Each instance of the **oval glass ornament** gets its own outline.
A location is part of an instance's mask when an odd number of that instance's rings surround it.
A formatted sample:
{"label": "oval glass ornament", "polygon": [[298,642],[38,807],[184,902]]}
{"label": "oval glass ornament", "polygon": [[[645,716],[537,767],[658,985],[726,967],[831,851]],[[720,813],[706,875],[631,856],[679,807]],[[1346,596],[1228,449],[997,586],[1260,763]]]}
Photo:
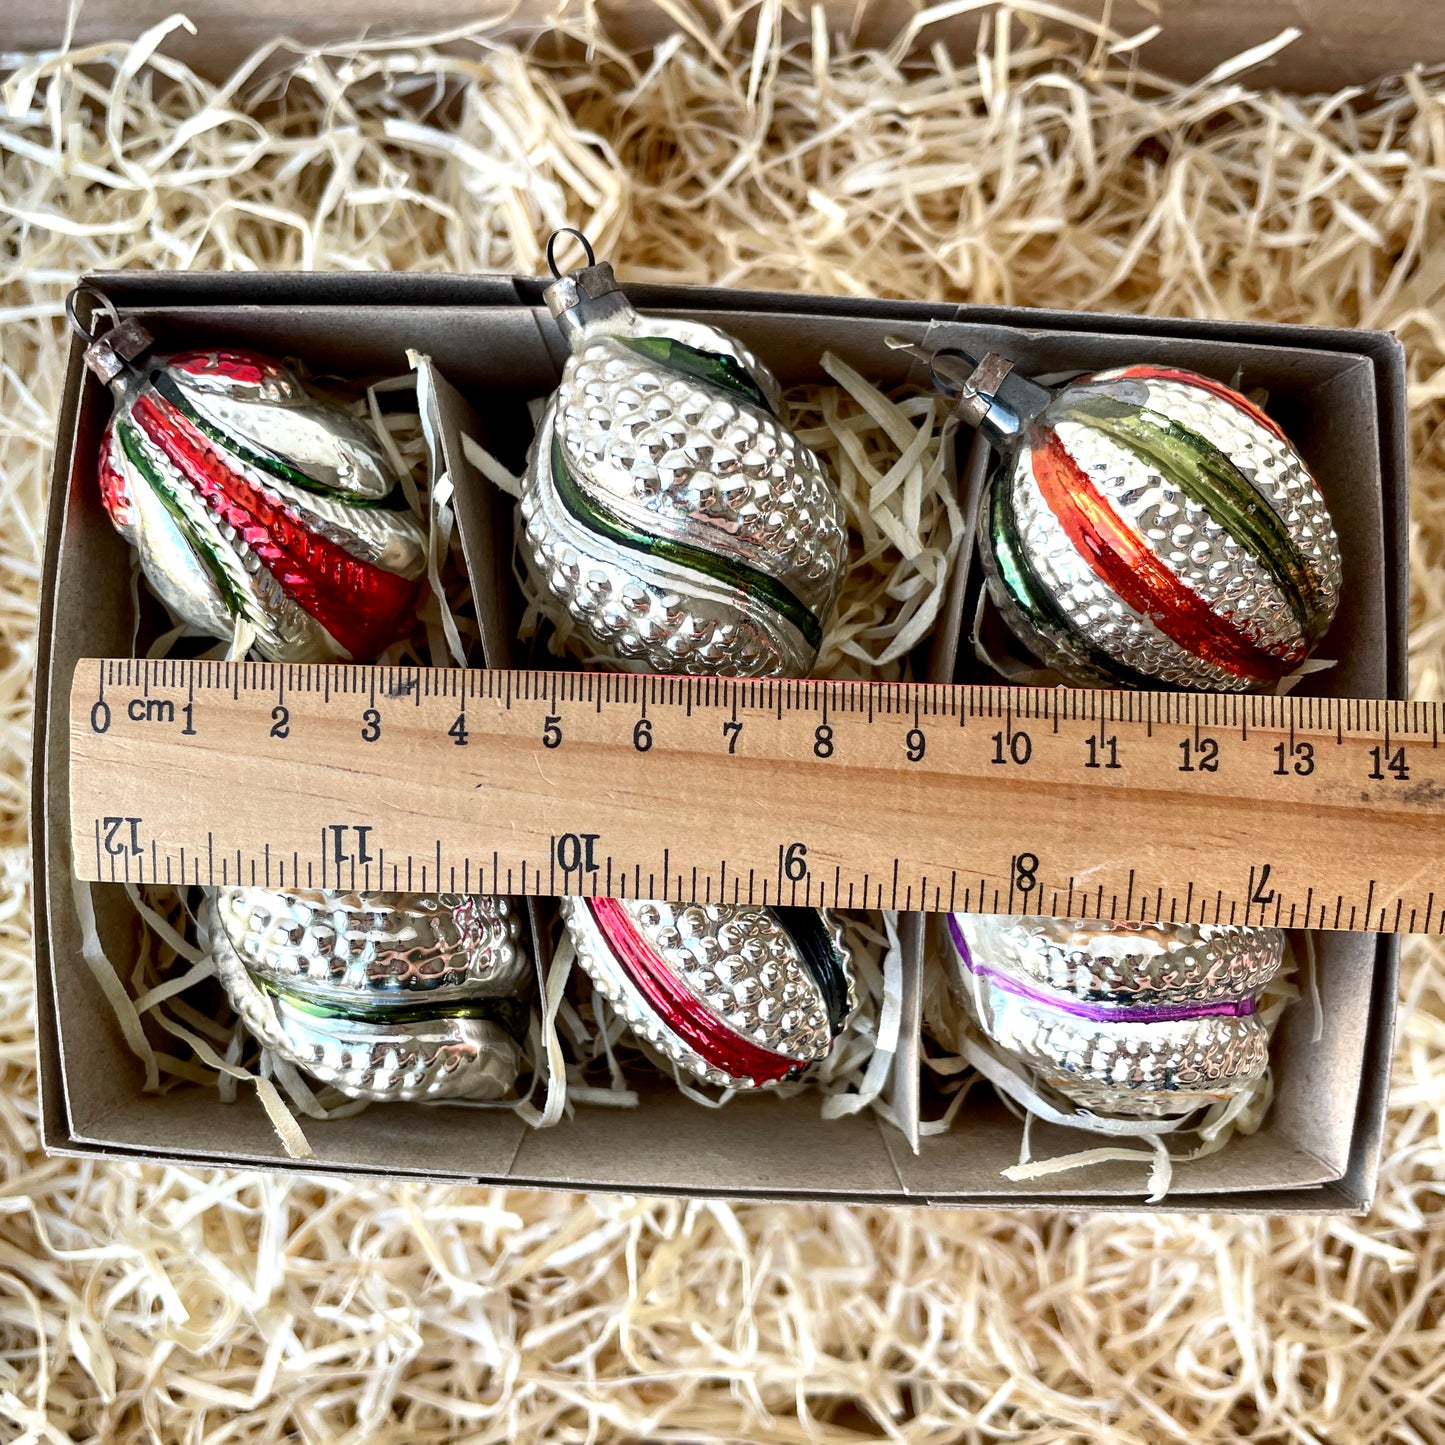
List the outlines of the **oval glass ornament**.
{"label": "oval glass ornament", "polygon": [[593,263],[557,278],[544,295],[572,351],[543,416],[522,489],[523,555],[537,583],[559,601],[602,654],[621,665],[672,673],[750,676],[805,673],[815,659],[841,580],[846,550],[844,507],[821,462],[784,422],[780,388],[772,373],[737,339],[711,326],[683,319],[639,316],[618,287],[609,265]]}
{"label": "oval glass ornament", "polygon": [[825,912],[815,909],[693,904],[573,897],[561,900],[562,913],[580,963],[600,993],[638,1036],[672,1064],[705,1082],[737,1090],[768,1087],[800,1077],[809,1065],[826,1058],[858,1004],[851,959],[837,923]]}
{"label": "oval glass ornament", "polygon": [[223,639],[249,634],[257,654],[274,661],[369,661],[409,628],[426,566],[425,530],[402,505],[398,478],[370,430],[342,408],[315,397],[282,362],[255,352],[220,347],[150,358],[151,337],[132,319],[90,341],[85,361],[113,392],[114,409],[103,435],[98,465],[102,501],[116,529],[137,551],[143,571],[156,593],[176,615],[204,633]]}
{"label": "oval glass ornament", "polygon": [[1235,926],[1146,924],[947,914],[949,981],[953,991],[989,1044],[1083,1111],[1116,1118],[1182,1118],[1231,1098],[1257,1081],[1268,1067],[1270,1037],[1258,1011],[1261,994],[1283,965],[1285,937],[1278,929]]}
{"label": "oval glass ornament", "polygon": [[[812,667],[841,582],[847,545],[843,504],[820,461],[787,427],[778,380],[740,340],[702,322],[639,316],[583,237],[587,265],[562,275],[552,259],[560,231],[547,247],[554,280],[544,296],[572,352],[539,427],[522,489],[523,555],[536,582],[563,605],[602,655],[616,665],[706,676],[800,675]],[[828,1053],[857,1005],[851,960],[836,924],[818,909],[778,909],[570,897],[560,900],[563,918],[583,968],[599,993],[648,1047],[703,1082],[735,1089],[764,1088],[796,1077]]]}
{"label": "oval glass ornament", "polygon": [[225,888],[206,891],[200,918],[201,943],[210,949],[227,996],[251,1032],[272,1052],[349,1096],[379,1101],[502,1098],[515,1088],[530,1010],[520,996],[531,968],[514,905],[505,898],[463,895],[414,895]]}
{"label": "oval glass ornament", "polygon": [[929,358],[935,383],[1001,455],[979,513],[979,544],[989,595],[1012,630],[1039,661],[1075,685],[1254,691],[1272,689],[1301,665],[1326,633],[1338,607],[1342,572],[1339,544],[1324,498],[1301,457],[1277,424],[1245,395],[1209,377],[1171,366],[1130,365],[1094,373],[1050,391],[1025,378],[997,353],[978,363],[962,352],[944,351]]}

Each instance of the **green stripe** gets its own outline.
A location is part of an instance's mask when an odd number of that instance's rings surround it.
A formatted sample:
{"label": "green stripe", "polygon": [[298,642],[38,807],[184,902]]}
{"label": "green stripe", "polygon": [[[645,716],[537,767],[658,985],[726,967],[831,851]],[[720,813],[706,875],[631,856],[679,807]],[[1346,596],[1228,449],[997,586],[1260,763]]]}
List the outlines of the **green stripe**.
{"label": "green stripe", "polygon": [[654,336],[642,337],[621,336],[614,338],[627,348],[676,371],[741,396],[770,414],[773,410],[750,373],[733,357],[700,349],[671,338]]}
{"label": "green stripe", "polygon": [[279,453],[259,449],[223,430],[198,410],[171,376],[157,369],[150,377],[157,391],[211,441],[231,453],[242,462],[301,490],[360,508],[391,508],[396,489],[383,498],[361,498],[341,489],[328,486],[312,477]]}
{"label": "green stripe", "polygon": [[564,507],[576,521],[621,546],[646,553],[662,561],[700,573],[728,587],[761,599],[797,629],[814,653],[822,643],[822,627],[818,618],[784,584],[759,570],[709,552],[704,549],[642,531],[601,509],[573,478],[554,426],[551,453],[554,484]]}
{"label": "green stripe", "polygon": [[220,560],[218,550],[198,532],[193,521],[183,509],[172,487],[147,453],[138,426],[127,420],[118,423],[116,430],[127,459],[158,497],[176,524],[184,539],[212,577],[227,609],[234,617],[249,617],[246,601]]}
{"label": "green stripe", "polygon": [[1316,582],[1283,519],[1229,457],[1206,438],[1159,413],[1120,405],[1107,398],[1078,398],[1068,408],[1107,437],[1131,451],[1219,523],[1242,550],[1259,561],[1285,597],[1309,646],[1318,641],[1328,620],[1322,610]]}
{"label": "green stripe", "polygon": [[474,1019],[495,1022],[519,1042],[525,1039],[531,1011],[522,1000],[510,997],[483,998],[447,1003],[409,1002],[405,1003],[371,1002],[324,1003],[253,973],[252,978],[262,990],[299,1011],[315,1018],[391,1025],[423,1023],[439,1019]]}
{"label": "green stripe", "polygon": [[989,538],[998,572],[1011,598],[1036,630],[1046,636],[1053,632],[1064,637],[1066,648],[1078,654],[1095,673],[1124,687],[1147,690],[1178,690],[1159,678],[1136,671],[1104,651],[1074,625],[1017,545],[1018,527],[1008,472],[996,473],[990,495]]}

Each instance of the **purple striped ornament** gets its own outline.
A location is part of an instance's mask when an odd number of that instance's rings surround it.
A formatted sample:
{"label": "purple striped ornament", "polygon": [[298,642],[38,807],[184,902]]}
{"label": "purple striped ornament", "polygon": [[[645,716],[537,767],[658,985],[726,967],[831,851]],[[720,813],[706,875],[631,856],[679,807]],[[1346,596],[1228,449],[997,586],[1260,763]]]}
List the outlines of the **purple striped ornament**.
{"label": "purple striped ornament", "polygon": [[1223,926],[1171,926],[948,914],[950,980],[956,994],[988,1042],[1075,1104],[1094,1113],[1127,1117],[1177,1117],[1228,1099],[1259,1078],[1268,1064],[1269,1030],[1258,1014],[1260,994],[1282,965],[1284,937],[1280,930]]}

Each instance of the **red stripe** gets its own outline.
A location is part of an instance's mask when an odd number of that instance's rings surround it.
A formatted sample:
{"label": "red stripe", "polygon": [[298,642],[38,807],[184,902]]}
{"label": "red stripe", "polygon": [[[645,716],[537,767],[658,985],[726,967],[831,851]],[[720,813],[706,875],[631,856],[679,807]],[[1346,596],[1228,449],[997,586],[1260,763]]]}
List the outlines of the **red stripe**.
{"label": "red stripe", "polygon": [[1119,515],[1065,448],[1057,433],[1050,428],[1034,427],[1030,437],[1033,473],[1044,499],[1074,545],[1098,577],[1136,611],[1150,618],[1162,632],[1186,651],[1241,678],[1263,683],[1277,680],[1297,658],[1276,656],[1263,650],[1180,580]]}
{"label": "red stripe", "polygon": [[1229,404],[1255,421],[1283,444],[1293,450],[1292,445],[1277,424],[1262,410],[1241,393],[1230,387],[1211,378],[1182,369],[1145,365],[1135,365],[1120,370],[1116,375],[1121,378],[1168,381],[1196,387]]}
{"label": "red stripe", "polygon": [[224,521],[235,528],[292,600],[314,618],[358,661],[368,661],[396,638],[412,608],[419,585],[355,557],[336,543],[311,531],[231,468],[217,449],[185,416],[146,392],[133,404],[132,417]]}
{"label": "red stripe", "polygon": [[220,351],[194,351],[175,354],[166,359],[166,367],[196,376],[220,376],[237,383],[258,386],[264,382],[284,375],[284,367],[272,358],[248,352]]}
{"label": "red stripe", "polygon": [[710,1012],[674,975],[668,966],[644,942],[621,902],[608,898],[582,899],[631,981],[660,1019],[709,1065],[732,1076],[760,1083],[777,1082],[800,1066],[798,1060],[767,1050],[740,1034]]}
{"label": "red stripe", "polygon": [[117,528],[124,529],[130,525],[132,518],[132,499],[123,468],[117,464],[115,454],[114,417],[106,425],[101,444],[98,473],[99,488],[106,511]]}

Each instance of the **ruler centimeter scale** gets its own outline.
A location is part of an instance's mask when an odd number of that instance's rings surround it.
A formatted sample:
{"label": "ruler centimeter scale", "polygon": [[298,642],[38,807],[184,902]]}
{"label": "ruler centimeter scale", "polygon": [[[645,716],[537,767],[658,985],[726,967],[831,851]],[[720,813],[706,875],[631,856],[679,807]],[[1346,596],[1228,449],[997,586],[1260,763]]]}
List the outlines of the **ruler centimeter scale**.
{"label": "ruler centimeter scale", "polygon": [[1440,705],[1366,700],[403,667],[82,659],[74,674],[70,726],[71,839],[81,879],[182,885],[640,897],[685,901],[1042,914],[1139,921],[1248,923],[1361,931],[1445,932],[1445,756]]}

